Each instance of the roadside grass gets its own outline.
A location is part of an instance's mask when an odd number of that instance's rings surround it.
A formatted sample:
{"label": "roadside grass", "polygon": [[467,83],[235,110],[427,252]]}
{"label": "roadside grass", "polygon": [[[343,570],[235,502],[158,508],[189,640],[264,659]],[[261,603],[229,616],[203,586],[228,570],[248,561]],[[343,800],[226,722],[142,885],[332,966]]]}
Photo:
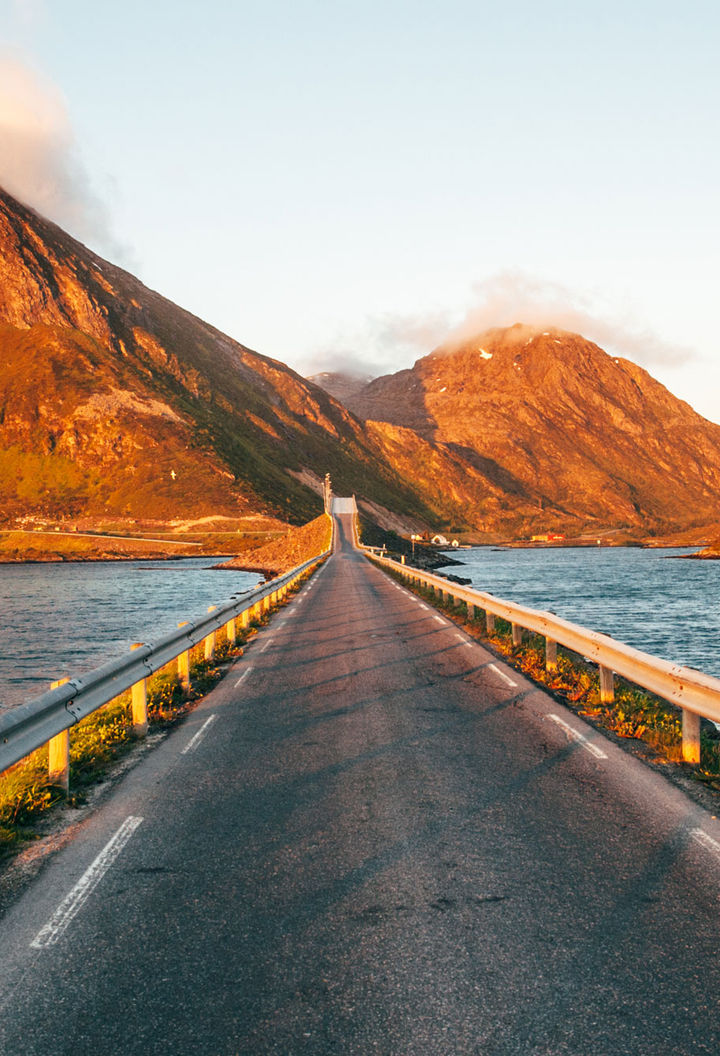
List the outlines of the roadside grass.
{"label": "roadside grass", "polygon": [[[51,809],[62,802],[77,807],[86,802],[88,789],[102,780],[140,741],[133,735],[130,690],[105,705],[71,728],[70,745],[70,794],[66,797],[61,788],[48,781],[48,749],[46,745],[0,775],[0,863],[8,859],[27,843],[43,835],[43,823]],[[178,679],[176,660],[148,678],[147,691],[149,734],[169,729],[181,721],[224,676],[230,664],[243,654],[243,647],[297,591],[308,578],[307,573],[293,588],[287,598],[253,619],[247,629],[238,628],[235,644],[218,635],[214,660],[206,661],[202,643],[192,649],[190,659],[191,693],[185,696]]]}
{"label": "roadside grass", "polygon": [[466,604],[438,598],[431,589],[407,582],[398,572],[382,569],[407,588],[450,617],[474,638],[481,640],[510,665],[550,692],[582,717],[622,738],[640,740],[654,750],[663,761],[682,766],[683,772],[720,792],[720,735],[713,725],[703,720],[701,727],[701,764],[694,766],[682,762],[682,720],[680,710],[661,698],[616,676],[614,703],[601,703],[599,671],[596,665],[586,662],[577,654],[558,646],[556,671],[547,671],[545,665],[545,642],[542,636],[525,632],[522,645],[513,645],[511,623],[496,617],[494,633],[487,634],[485,611],[475,608],[475,618],[469,618]]}

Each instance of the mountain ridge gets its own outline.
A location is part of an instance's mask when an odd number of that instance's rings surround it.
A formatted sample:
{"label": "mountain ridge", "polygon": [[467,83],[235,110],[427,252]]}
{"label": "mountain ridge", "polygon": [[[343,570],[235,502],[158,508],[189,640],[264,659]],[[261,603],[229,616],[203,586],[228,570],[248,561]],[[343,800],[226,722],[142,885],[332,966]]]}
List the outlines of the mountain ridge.
{"label": "mountain ridge", "polygon": [[310,520],[321,508],[322,477],[329,471],[337,493],[357,494],[360,508],[381,526],[405,532],[429,529],[471,533],[472,538],[495,542],[550,530],[579,535],[603,526],[640,538],[693,530],[717,520],[716,498],[720,485],[720,428],[697,415],[636,364],[611,356],[579,335],[518,325],[438,348],[407,369],[363,385],[330,372],[315,379],[343,389],[344,403],[280,362],[251,350],[151,290],[0,190],[0,487],[6,523],[28,518],[119,518],[127,521],[260,515],[294,523]]}
{"label": "mountain ridge", "polygon": [[441,346],[405,370],[374,380],[346,403],[364,421],[412,430],[427,442],[462,456],[491,482],[515,498],[523,531],[544,522],[548,527],[569,530],[606,521],[653,535],[713,521],[720,484],[720,427],[704,419],[638,365],[610,355],[585,338],[556,328],[541,330],[516,323],[513,327],[493,329],[457,344]]}
{"label": "mountain ridge", "polygon": [[[318,514],[324,472],[331,472],[339,487],[364,492],[382,508],[396,501],[418,518],[431,516],[423,500],[386,464],[355,417],[341,404],[283,364],[250,350],[150,289],[127,272],[103,260],[52,223],[0,190],[0,353],[8,366],[0,383],[0,445],[4,452],[6,480],[18,471],[23,482],[19,495],[7,487],[0,494],[8,510],[60,514],[69,494],[66,476],[72,478],[71,513],[167,517],[183,509],[190,514],[261,512],[298,522]],[[43,457],[46,487],[33,490],[30,480],[38,455]]]}

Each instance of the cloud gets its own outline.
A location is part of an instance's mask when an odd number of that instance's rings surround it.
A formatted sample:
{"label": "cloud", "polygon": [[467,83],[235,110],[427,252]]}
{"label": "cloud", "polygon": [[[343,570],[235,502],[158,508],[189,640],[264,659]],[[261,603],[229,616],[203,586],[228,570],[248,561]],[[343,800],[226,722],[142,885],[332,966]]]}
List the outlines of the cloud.
{"label": "cloud", "polygon": [[555,327],[578,333],[593,341],[612,354],[619,354],[644,365],[676,366],[696,357],[689,347],[671,344],[637,321],[629,311],[618,313],[617,308],[603,303],[600,297],[591,298],[560,284],[538,279],[522,272],[504,272],[474,285],[472,301],[464,317],[446,337],[453,344],[475,336],[490,328],[510,326],[517,322],[540,328]]}
{"label": "cloud", "polygon": [[449,311],[419,314],[395,315],[388,313],[370,318],[354,333],[343,333],[314,351],[308,358],[304,368],[306,374],[327,371],[344,373],[354,376],[375,376],[399,369],[420,355],[424,355],[445,338],[454,322]]}
{"label": "cloud", "polygon": [[540,329],[554,327],[578,333],[597,344],[612,355],[620,355],[645,366],[670,367],[685,364],[697,357],[689,347],[671,344],[637,322],[630,311],[618,312],[617,307],[603,302],[600,297],[592,298],[560,284],[539,279],[522,272],[504,272],[473,285],[465,308],[401,314],[385,314],[369,318],[353,335],[346,334],[316,351],[312,358],[314,371],[337,370],[352,374],[381,374],[400,370],[441,345],[453,347],[490,329],[521,323]]}
{"label": "cloud", "polygon": [[[65,104],[59,92],[16,55],[0,52],[0,184],[10,193],[80,239],[101,247],[117,256],[124,257],[126,252],[113,237],[105,207],[94,192],[80,156]],[[19,4],[30,11],[35,5]]]}

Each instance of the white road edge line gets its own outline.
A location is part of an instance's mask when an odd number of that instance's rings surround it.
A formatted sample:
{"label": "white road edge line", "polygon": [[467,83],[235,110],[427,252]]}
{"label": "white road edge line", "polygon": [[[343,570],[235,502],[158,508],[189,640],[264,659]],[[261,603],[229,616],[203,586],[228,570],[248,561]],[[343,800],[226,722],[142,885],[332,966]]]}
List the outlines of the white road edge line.
{"label": "white road edge line", "polygon": [[446,625],[446,622],[442,617],[438,616],[434,616],[433,619],[437,622],[444,626]]}
{"label": "white road edge line", "polygon": [[574,729],[560,717],[554,714],[547,715],[547,717],[561,727],[567,733],[569,737],[577,742],[586,750],[599,759],[608,759],[607,754],[591,742],[582,734]]}
{"label": "white road edge line", "polygon": [[508,685],[515,688],[519,685],[508,676],[496,665],[493,663],[486,665]]}
{"label": "white road edge line", "polygon": [[242,682],[250,673],[252,670],[252,666],[248,666],[247,668],[235,683],[234,688],[237,688]]}
{"label": "white road edge line", "polygon": [[128,816],[114,835],[60,904],[53,915],[30,944],[32,948],[43,949],[55,944],[71,922],[94,889],[111,866],[142,821],[142,817]]}
{"label": "white road edge line", "polygon": [[716,858],[720,859],[720,845],[706,833],[702,830],[698,828],[691,830],[690,837],[713,854]]}
{"label": "white road edge line", "polygon": [[214,713],[207,718],[205,722],[181,751],[181,754],[186,754],[196,749],[198,745],[205,735],[210,725],[214,722],[217,717]]}

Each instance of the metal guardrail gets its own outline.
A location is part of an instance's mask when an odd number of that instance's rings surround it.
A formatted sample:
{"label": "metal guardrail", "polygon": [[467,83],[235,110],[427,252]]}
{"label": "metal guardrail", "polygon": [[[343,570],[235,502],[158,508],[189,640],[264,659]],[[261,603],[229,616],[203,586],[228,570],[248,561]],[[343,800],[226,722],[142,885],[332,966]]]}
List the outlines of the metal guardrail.
{"label": "metal guardrail", "polygon": [[380,558],[369,552],[369,548],[361,547],[370,560],[412,581],[425,585],[435,592],[466,604],[471,618],[479,608],[486,613],[487,628],[489,633],[494,629],[494,618],[499,617],[511,622],[514,644],[520,644],[523,629],[544,636],[546,645],[546,668],[554,671],[557,661],[557,644],[561,645],[599,665],[601,702],[608,703],[614,699],[614,673],[670,702],[682,710],[682,743],[684,760],[693,763],[700,762],[700,716],[720,725],[720,679],[681,665],[674,664],[636,649],[606,635],[567,621],[549,612],[529,608],[454,583],[447,579],[392,560]]}
{"label": "metal guardrail", "polygon": [[[51,743],[51,776],[67,788],[68,775],[67,758],[68,752],[67,731],[88,715],[128,690],[133,690],[133,719],[136,732],[141,735],[147,730],[147,710],[141,705],[145,699],[145,680],[170,662],[178,659],[179,677],[189,689],[189,651],[202,642],[206,642],[206,656],[213,656],[216,632],[226,626],[230,640],[235,638],[235,619],[245,617],[248,624],[253,611],[267,610],[273,602],[279,600],[304,573],[331,554],[332,540],[330,548],[286,573],[219,607],[212,606],[206,616],[183,624],[153,644],[139,644],[132,651],[80,677],[72,678],[31,700],[0,714],[0,773],[47,743]],[[63,760],[62,767],[53,769],[53,745],[62,738],[58,748]],[[136,709],[136,699],[142,702]]]}

